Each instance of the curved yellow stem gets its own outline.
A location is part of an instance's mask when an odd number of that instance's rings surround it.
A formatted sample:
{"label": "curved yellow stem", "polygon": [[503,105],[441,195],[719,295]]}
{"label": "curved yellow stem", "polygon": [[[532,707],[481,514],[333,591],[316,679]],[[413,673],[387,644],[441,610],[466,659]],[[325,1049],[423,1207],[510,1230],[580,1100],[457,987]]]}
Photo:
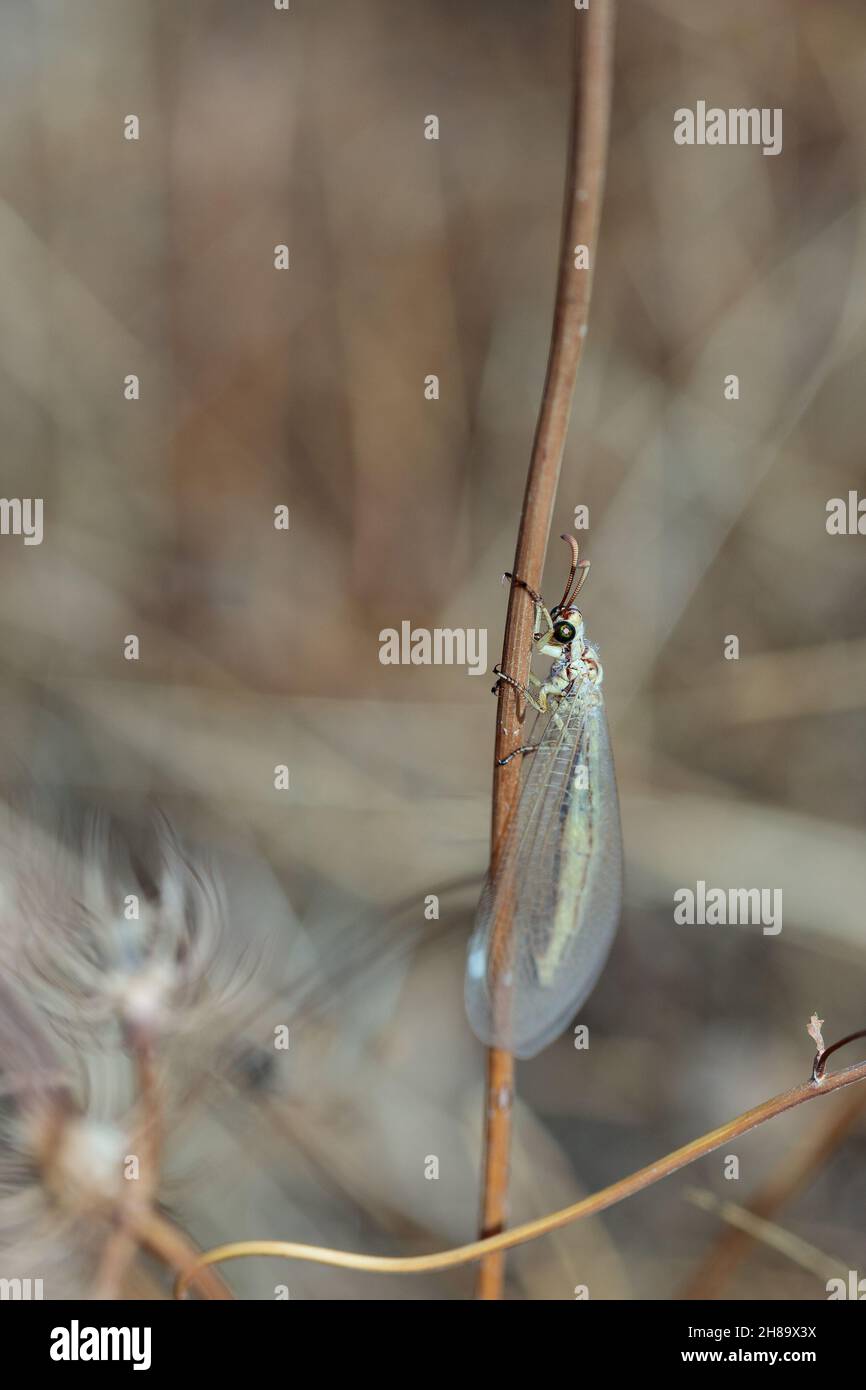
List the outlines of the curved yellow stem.
{"label": "curved yellow stem", "polygon": [[696,1139],[638,1171],[572,1205],[484,1239],[425,1255],[402,1257],[379,1256],[279,1240],[250,1240],[221,1245],[204,1253],[181,1273],[175,1285],[175,1297],[180,1298],[202,1267],[235,1259],[257,1256],[281,1257],[352,1270],[382,1273],[404,1274],[437,1272],[476,1261],[488,1255],[514,1247],[603,1210],[649,1186],[770,1119],[809,1100],[866,1079],[866,1061],[816,1081],[811,1080],[766,1101],[716,1129]]}

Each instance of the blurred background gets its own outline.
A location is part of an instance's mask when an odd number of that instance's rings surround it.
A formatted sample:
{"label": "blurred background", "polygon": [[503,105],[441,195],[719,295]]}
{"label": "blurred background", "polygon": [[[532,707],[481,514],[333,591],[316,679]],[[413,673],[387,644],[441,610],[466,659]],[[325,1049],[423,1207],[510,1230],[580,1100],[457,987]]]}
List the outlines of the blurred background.
{"label": "blurred background", "polygon": [[[487,858],[495,707],[488,680],[456,667],[382,666],[379,631],[412,626],[487,629],[489,666],[498,660],[520,503],[546,360],[556,268],[568,108],[571,5],[547,0],[293,0],[290,12],[226,0],[6,0],[0,20],[0,303],[4,497],[44,497],[44,544],[0,537],[0,770],[14,844],[96,807],[135,827],[158,805],[218,866],[235,936],[264,933],[278,965],[279,1007],[244,1026],[244,1045],[268,1049],[274,1017],[291,1025],[290,1051],[232,1076],[204,1051],[197,1100],[169,1119],[162,1204],[196,1243],[275,1236],[384,1253],[418,1253],[472,1238],[477,1220],[484,1056],[462,1017],[463,952]],[[817,1009],[828,1042],[866,1024],[864,541],[826,533],[826,502],[866,486],[865,9],[855,0],[628,0],[619,7],[610,162],[593,302],[552,535],[587,505],[585,621],[601,651],[622,803],[627,878],[624,920],[606,972],[583,1012],[591,1047],[577,1052],[569,1035],[519,1071],[511,1202],[514,1223],[578,1199],[809,1075],[814,1048],[804,1028]],[[727,1182],[724,1150],[607,1213],[509,1255],[509,1298],[671,1298],[824,1299],[830,1272],[865,1271],[866,1097],[845,1092],[781,1118],[735,1144],[741,1176]],[[473,1270],[409,1280],[250,1260],[224,1269],[238,1297],[367,1299],[471,1297]],[[783,109],[783,153],[674,145],[673,111],[699,102]],[[672,894],[697,883],[783,890],[784,927],[675,925]],[[726,1222],[688,1197],[692,1188],[744,1206],[769,1187],[778,1240],[721,1248]],[[45,1297],[86,1294],[104,1232],[69,1262],[69,1237],[42,1214],[58,1272]],[[110,1119],[123,1092],[121,1061],[82,1042],[84,1065],[104,1069],[88,1103]],[[129,1269],[122,1293],[163,1297],[169,1276],[144,1257]],[[553,541],[545,592],[561,590],[564,546]],[[126,635],[140,637],[140,660],[124,660]],[[290,247],[290,269],[274,269],[275,245]],[[289,790],[274,790],[275,765],[290,768]],[[140,117],[140,140],[123,138],[127,115]],[[740,376],[740,400],[723,397],[729,373]],[[439,141],[423,138],[428,114],[440,118]],[[124,398],[127,375],[140,377],[140,400]],[[7,902],[21,859],[6,857]],[[439,400],[424,399],[427,375],[440,377]],[[278,505],[290,508],[289,531],[273,527]],[[791,1257],[786,1232],[814,1248]]]}

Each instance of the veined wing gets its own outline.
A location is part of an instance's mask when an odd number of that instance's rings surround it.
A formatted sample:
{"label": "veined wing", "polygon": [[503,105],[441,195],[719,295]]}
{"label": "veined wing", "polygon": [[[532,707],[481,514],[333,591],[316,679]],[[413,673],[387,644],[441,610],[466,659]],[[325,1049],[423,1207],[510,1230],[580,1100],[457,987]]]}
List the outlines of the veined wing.
{"label": "veined wing", "polygon": [[467,1014],[474,1032],[485,1045],[506,1047],[523,1059],[536,1055],[561,1032],[590,993],[606,960],[621,912],[622,850],[615,776],[601,687],[586,679],[564,700],[548,723],[537,751],[525,756],[527,766],[514,814],[504,837],[496,878],[485,883],[469,947],[465,990]]}

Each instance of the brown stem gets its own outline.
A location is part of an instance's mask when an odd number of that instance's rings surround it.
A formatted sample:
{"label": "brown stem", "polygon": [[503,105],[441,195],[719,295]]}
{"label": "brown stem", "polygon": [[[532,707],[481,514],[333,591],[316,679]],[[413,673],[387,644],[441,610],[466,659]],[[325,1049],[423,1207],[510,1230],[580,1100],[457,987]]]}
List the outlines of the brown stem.
{"label": "brown stem", "polygon": [[200,1264],[201,1254],[187,1237],[164,1216],[152,1209],[141,1214],[136,1230],[136,1236],[141,1245],[155,1255],[181,1278],[198,1285],[201,1292],[208,1300],[233,1301],[234,1295],[217,1272]]}
{"label": "brown stem", "polygon": [[100,1257],[91,1297],[98,1301],[112,1301],[120,1298],[124,1280],[138,1252],[138,1239],[134,1233],[127,1212],[111,1214],[112,1225]]}
{"label": "brown stem", "polygon": [[[768,1220],[805,1188],[848,1134],[866,1107],[866,1093],[859,1088],[847,1096],[826,1126],[818,1126],[807,1135],[804,1142],[793,1155],[757,1192],[747,1203],[746,1210],[759,1220]],[[680,1296],[687,1300],[711,1300],[718,1297],[739,1263],[748,1252],[754,1241],[753,1232],[742,1228],[732,1227],[722,1233],[689,1279]]]}
{"label": "brown stem", "polygon": [[[606,163],[611,92],[614,0],[594,0],[588,11],[574,11],[574,82],[557,289],[547,371],[528,473],[513,568],[514,575],[535,590],[539,589],[557,489],[577,370],[586,331]],[[515,1061],[509,1051],[493,1048],[487,1057],[486,1116],[481,1223],[481,1237],[501,1231],[506,1221]],[[511,583],[501,668],[524,686],[529,676],[535,608],[523,584]],[[495,873],[499,846],[517,800],[521,759],[515,758],[494,772],[490,870]],[[499,689],[494,757],[504,759],[521,743],[522,700],[515,689],[503,681]],[[480,1299],[501,1298],[504,1276],[504,1259],[498,1253],[482,1261],[477,1292]],[[500,915],[494,930],[502,945],[493,944],[492,959],[507,959],[511,922],[508,910]],[[580,244],[589,247],[589,269],[574,269],[574,248]]]}
{"label": "brown stem", "polygon": [[207,1251],[179,1277],[174,1293],[179,1298],[204,1267],[236,1258],[273,1256],[359,1271],[401,1274],[436,1272],[478,1261],[600,1212],[632,1196],[771,1119],[802,1104],[866,1079],[866,1061],[816,1081],[810,1080],[772,1098],[624,1178],[570,1206],[476,1242],[430,1254],[405,1257],[378,1256],[276,1240],[251,1240],[224,1245]]}
{"label": "brown stem", "polygon": [[112,1300],[120,1297],[124,1279],[138,1251],[138,1238],[136,1234],[141,1212],[149,1209],[155,1198],[159,1177],[162,1124],[158,1083],[152,1044],[144,1038],[137,1038],[132,1045],[139,1091],[138,1100],[139,1117],[137,1125],[135,1146],[139,1157],[139,1178],[129,1181],[112,1215],[112,1227],[99,1262],[92,1296],[97,1299]]}

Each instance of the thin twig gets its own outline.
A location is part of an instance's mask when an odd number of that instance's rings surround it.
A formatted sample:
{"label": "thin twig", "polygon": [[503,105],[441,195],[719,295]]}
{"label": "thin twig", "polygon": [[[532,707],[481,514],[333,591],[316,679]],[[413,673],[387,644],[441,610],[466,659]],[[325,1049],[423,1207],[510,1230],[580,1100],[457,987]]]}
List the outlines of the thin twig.
{"label": "thin twig", "polygon": [[812,1079],[816,1083],[822,1081],[825,1073],[826,1064],[830,1056],[853,1041],[866,1038],[866,1029],[850,1033],[830,1046],[822,1048],[814,1059]]}
{"label": "thin twig", "polygon": [[138,1104],[140,1113],[137,1125],[136,1149],[139,1159],[139,1173],[137,1178],[129,1180],[112,1218],[112,1228],[99,1262],[92,1295],[95,1299],[108,1300],[119,1298],[125,1276],[137,1253],[139,1243],[135,1233],[140,1213],[151,1208],[158,1185],[162,1126],[158,1084],[151,1043],[143,1038],[137,1038],[132,1045],[139,1091]]}
{"label": "thin twig", "polygon": [[[540,587],[578,365],[586,332],[606,163],[611,92],[614,0],[595,0],[588,11],[574,11],[574,52],[573,93],[556,300],[546,376],[526,485],[514,561],[514,574],[537,592]],[[514,1063],[512,1053],[494,1047],[488,1054],[486,1088],[486,1120],[480,1229],[482,1237],[503,1230],[507,1213],[511,1122],[514,1091]],[[534,624],[534,606],[523,585],[511,583],[501,668],[524,686],[529,672]],[[517,757],[494,773],[491,843],[491,872],[495,873],[499,847],[517,800],[521,760]],[[498,692],[495,759],[505,758],[521,741],[522,701],[513,687],[503,681]],[[479,1274],[478,1297],[484,1299],[501,1298],[505,1263],[499,1255],[484,1260]],[[491,959],[507,959],[511,926],[508,910],[498,918]],[[589,247],[589,268],[575,269],[575,246]]]}
{"label": "thin twig", "polygon": [[772,1098],[636,1172],[566,1208],[470,1244],[425,1255],[402,1257],[371,1256],[361,1253],[275,1240],[252,1240],[223,1245],[206,1252],[180,1276],[174,1289],[179,1298],[203,1267],[233,1259],[257,1256],[280,1257],[358,1271],[401,1274],[436,1272],[478,1261],[600,1212],[641,1191],[771,1119],[799,1105],[866,1079],[866,1061],[825,1077],[819,1082],[810,1080]]}
{"label": "thin twig", "polygon": [[828,1254],[769,1220],[757,1216],[749,1209],[719,1198],[711,1191],[692,1189],[685,1194],[688,1200],[703,1210],[715,1215],[751,1240],[760,1242],[824,1282],[844,1274],[845,1267],[839,1258]]}
{"label": "thin twig", "polygon": [[95,1301],[113,1301],[121,1297],[124,1279],[138,1252],[138,1240],[125,1213],[120,1219],[114,1217],[110,1233],[101,1254],[91,1296]]}
{"label": "thin twig", "polygon": [[204,1297],[213,1301],[234,1301],[234,1295],[217,1272],[206,1268],[207,1263],[211,1263],[167,1217],[152,1209],[141,1214],[135,1233],[139,1243],[175,1272],[186,1288],[192,1281],[198,1285]]}
{"label": "thin twig", "polygon": [[[859,1089],[846,1096],[830,1119],[830,1123],[812,1130],[790,1159],[747,1201],[746,1210],[759,1220],[768,1220],[803,1190],[848,1134],[866,1107],[866,1091]],[[731,1226],[720,1235],[689,1279],[680,1296],[684,1300],[706,1301],[717,1298],[752,1245],[753,1235],[743,1227]]]}

